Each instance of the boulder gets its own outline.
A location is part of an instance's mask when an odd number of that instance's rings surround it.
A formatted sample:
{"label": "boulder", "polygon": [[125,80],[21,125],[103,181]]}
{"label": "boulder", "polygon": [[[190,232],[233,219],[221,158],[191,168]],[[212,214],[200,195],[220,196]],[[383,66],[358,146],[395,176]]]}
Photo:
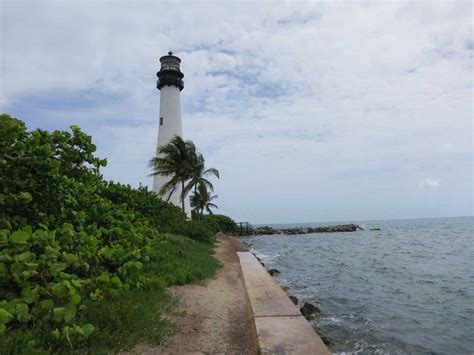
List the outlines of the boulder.
{"label": "boulder", "polygon": [[333,345],[333,343],[330,338],[326,335],[324,330],[317,326],[316,325],[315,329],[317,333],[321,339],[324,343],[325,345],[329,346]]}
{"label": "boulder", "polygon": [[315,316],[320,314],[321,313],[320,308],[308,302],[305,302],[303,306],[300,309],[300,311],[306,319],[313,319]]}
{"label": "boulder", "polygon": [[296,305],[298,304],[298,298],[296,296],[290,295],[289,296],[290,300]]}
{"label": "boulder", "polygon": [[275,274],[280,274],[280,271],[276,269],[271,269],[269,270],[268,271],[271,276],[277,275]]}
{"label": "boulder", "polygon": [[261,260],[260,258],[255,255],[254,254],[255,257],[264,268],[265,266],[265,265]]}

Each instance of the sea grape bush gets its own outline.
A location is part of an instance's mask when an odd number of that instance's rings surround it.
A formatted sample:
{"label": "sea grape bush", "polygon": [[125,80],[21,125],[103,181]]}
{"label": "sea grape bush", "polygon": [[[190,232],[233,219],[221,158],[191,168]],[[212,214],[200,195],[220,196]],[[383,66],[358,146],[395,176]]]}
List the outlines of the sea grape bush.
{"label": "sea grape bush", "polygon": [[233,235],[238,229],[236,222],[231,218],[227,216],[218,214],[210,214],[202,216],[202,221],[207,224],[212,231],[216,233],[220,232]]}
{"label": "sea grape bush", "polygon": [[141,288],[147,281],[141,277],[139,272],[150,253],[145,244],[146,238],[134,238],[135,245],[131,247],[131,243],[108,243],[101,239],[101,229],[89,233],[75,231],[72,225],[65,223],[62,227],[54,230],[42,229],[33,230],[31,226],[26,226],[14,232],[6,230],[1,230],[0,241],[2,248],[0,267],[1,286],[0,317],[0,332],[5,332],[7,327],[52,327],[51,335],[53,339],[67,341],[72,347],[72,342],[86,339],[94,329],[93,324],[81,324],[78,316],[85,310],[84,299],[99,300],[107,296],[117,296],[120,291],[127,290],[131,287]]}
{"label": "sea grape bush", "polygon": [[160,241],[168,243],[165,233],[188,233],[191,238],[208,241],[211,233],[206,227],[189,232],[189,223],[180,209],[163,201],[144,187],[133,189],[129,186],[104,181],[99,168],[106,165],[106,160],[94,157],[95,147],[90,137],[73,125],[69,131],[48,132],[41,130],[27,131],[25,123],[7,115],[0,115],[0,335],[17,330],[40,329],[45,338],[45,343],[61,346],[65,344],[71,347],[86,340],[94,330],[94,324],[84,323],[82,319],[87,310],[87,304],[109,297],[115,297],[129,290],[152,286],[161,281],[141,271],[159,252]]}

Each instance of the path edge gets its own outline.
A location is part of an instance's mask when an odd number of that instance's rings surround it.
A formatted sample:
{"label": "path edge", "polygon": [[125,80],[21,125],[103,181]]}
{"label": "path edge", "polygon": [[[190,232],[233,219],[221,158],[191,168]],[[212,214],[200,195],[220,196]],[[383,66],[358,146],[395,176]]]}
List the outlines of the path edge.
{"label": "path edge", "polygon": [[237,254],[239,258],[241,271],[246,291],[249,316],[252,322],[252,332],[260,354],[295,354],[310,353],[316,355],[327,355],[331,353],[311,325],[292,302],[284,291],[250,251],[242,252],[238,251]]}

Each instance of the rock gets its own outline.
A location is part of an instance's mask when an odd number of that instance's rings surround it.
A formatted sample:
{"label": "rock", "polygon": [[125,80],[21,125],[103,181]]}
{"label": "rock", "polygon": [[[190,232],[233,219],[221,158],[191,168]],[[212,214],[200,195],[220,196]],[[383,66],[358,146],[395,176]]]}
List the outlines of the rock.
{"label": "rock", "polygon": [[353,232],[359,230],[363,230],[363,228],[358,225],[354,224],[344,224],[346,225],[324,226],[320,227],[296,228],[287,228],[275,229],[268,227],[264,229],[259,229],[256,234],[267,235],[293,235],[313,233],[324,233],[347,232]]}
{"label": "rock", "polygon": [[280,271],[276,269],[271,269],[269,270],[268,271],[271,276],[277,275],[275,274],[280,274]]}
{"label": "rock", "polygon": [[382,229],[378,228],[372,228],[368,230],[372,231],[379,231]]}
{"label": "rock", "polygon": [[321,339],[324,343],[325,345],[330,346],[333,344],[331,340],[325,333],[321,328],[316,326],[315,329],[317,333]]}
{"label": "rock", "polygon": [[311,319],[315,317],[315,315],[320,314],[321,312],[319,308],[311,303],[305,302],[303,306],[300,309],[300,311],[307,320]]}
{"label": "rock", "polygon": [[255,255],[254,255],[259,262],[264,268],[265,266],[265,265],[261,260],[260,258]]}
{"label": "rock", "polygon": [[289,296],[290,300],[296,305],[298,304],[298,298],[296,296],[290,295]]}
{"label": "rock", "polygon": [[319,334],[320,337],[323,342],[326,346],[330,346],[332,345],[332,341],[325,335],[323,334]]}

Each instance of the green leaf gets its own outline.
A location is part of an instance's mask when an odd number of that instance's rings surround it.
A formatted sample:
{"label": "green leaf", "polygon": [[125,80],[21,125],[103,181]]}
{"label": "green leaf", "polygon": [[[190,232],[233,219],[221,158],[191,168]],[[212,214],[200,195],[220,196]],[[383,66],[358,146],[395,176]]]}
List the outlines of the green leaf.
{"label": "green leaf", "polygon": [[17,231],[13,233],[12,233],[10,237],[11,242],[17,245],[24,245],[27,243],[29,235],[26,232],[22,231]]}
{"label": "green leaf", "polygon": [[51,334],[53,338],[53,339],[58,340],[60,339],[60,333],[59,329],[55,328],[57,329],[54,329],[51,333]]}
{"label": "green leaf", "polygon": [[70,264],[74,264],[78,262],[79,259],[78,258],[76,255],[70,254],[63,252],[63,259],[66,263]]}
{"label": "green leaf", "polygon": [[98,277],[97,278],[97,279],[99,282],[106,283],[110,282],[110,278],[108,274],[107,273],[103,273]]}
{"label": "green leaf", "polygon": [[0,233],[0,246],[7,246],[8,244],[8,231],[6,230],[1,230]]}
{"label": "green leaf", "polygon": [[20,274],[24,269],[24,265],[20,263],[16,262],[15,262],[10,266],[10,270],[12,274]]}
{"label": "green leaf", "polygon": [[34,253],[30,252],[24,252],[18,255],[18,260],[25,263],[27,262],[31,262],[35,260],[36,256]]}
{"label": "green leaf", "polygon": [[92,334],[95,329],[94,325],[90,324],[85,324],[81,326],[84,332],[84,336],[87,338],[88,337]]}
{"label": "green leaf", "polygon": [[112,284],[113,284],[117,287],[120,287],[122,283],[119,277],[115,276],[113,276],[110,280]]}
{"label": "green leaf", "polygon": [[21,192],[19,195],[19,196],[22,201],[22,202],[27,203],[31,202],[32,200],[32,195],[28,192]]}
{"label": "green leaf", "polygon": [[11,313],[4,309],[0,308],[0,324],[5,324],[9,322],[13,317],[13,315]]}
{"label": "green leaf", "polygon": [[38,307],[44,312],[50,311],[54,306],[54,301],[50,299],[46,299],[48,300],[44,300],[40,302],[39,301]]}
{"label": "green leaf", "polygon": [[68,265],[66,264],[68,263],[64,263],[58,262],[60,263],[54,263],[49,266],[49,269],[53,275],[57,275],[62,271],[66,269]]}
{"label": "green leaf", "polygon": [[75,325],[74,328],[75,332],[83,336],[85,335],[85,333],[81,326],[77,325]]}
{"label": "green leaf", "polygon": [[57,307],[53,309],[53,316],[52,318],[54,322],[60,322],[63,320],[64,316],[66,310],[65,307]]}
{"label": "green leaf", "polygon": [[27,322],[31,317],[29,313],[29,309],[27,304],[23,303],[21,303],[16,305],[16,318],[21,322]]}
{"label": "green leaf", "polygon": [[75,318],[77,309],[76,308],[73,304],[69,303],[65,308],[64,319],[66,323],[68,323],[72,321]]}
{"label": "green leaf", "polygon": [[24,263],[26,267],[27,267],[29,271],[35,271],[39,266],[39,264],[38,263],[34,263],[26,262]]}
{"label": "green leaf", "polygon": [[51,291],[53,294],[55,296],[59,298],[65,297],[67,294],[67,289],[65,285],[61,283],[57,283],[52,286]]}
{"label": "green leaf", "polygon": [[60,233],[63,235],[71,237],[73,236],[73,233],[74,229],[72,225],[68,223],[64,223],[60,230]]}
{"label": "green leaf", "polygon": [[80,295],[76,293],[72,293],[74,294],[70,294],[70,302],[74,305],[78,305],[80,303],[81,299]]}
{"label": "green leaf", "polygon": [[38,296],[38,290],[33,288],[23,288],[21,294],[24,302],[28,304],[30,304],[34,302]]}

